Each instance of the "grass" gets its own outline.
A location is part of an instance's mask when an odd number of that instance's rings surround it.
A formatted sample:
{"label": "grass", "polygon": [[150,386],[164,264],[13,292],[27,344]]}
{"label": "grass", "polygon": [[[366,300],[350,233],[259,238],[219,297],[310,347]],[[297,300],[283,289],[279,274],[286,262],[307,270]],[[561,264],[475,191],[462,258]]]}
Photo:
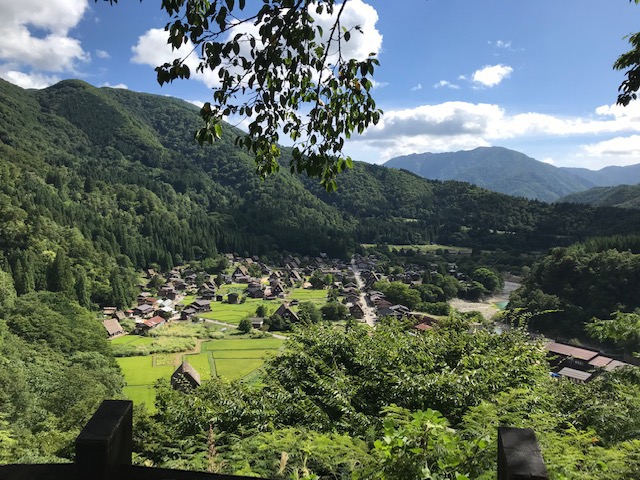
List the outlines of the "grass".
{"label": "grass", "polygon": [[111,340],[111,345],[126,345],[130,346],[147,345],[151,345],[153,342],[153,338],[149,337],[145,337],[136,335],[123,335],[125,336],[118,337]]}
{"label": "grass", "polygon": [[194,323],[189,321],[181,322],[172,322],[161,328],[154,331],[154,335],[158,336],[190,338],[206,339],[211,338],[211,333],[218,332],[224,327],[218,324],[206,323]]}
{"label": "grass", "polygon": [[217,375],[223,379],[230,381],[242,378],[259,368],[263,365],[264,361],[262,358],[257,358],[253,359],[215,359]]}
{"label": "grass", "polygon": [[197,297],[196,295],[187,295],[177,304],[180,305],[185,305],[185,306],[189,305],[195,301]]}
{"label": "grass", "polygon": [[185,354],[182,358],[190,363],[196,370],[200,374],[201,380],[209,380],[212,376],[211,368],[210,353],[206,352],[205,353],[186,355]]}
{"label": "grass", "polygon": [[187,351],[193,349],[196,343],[193,336],[187,337],[168,336],[146,337],[134,335],[130,335],[119,338],[134,338],[127,342],[113,344],[113,352],[116,357],[124,357],[176,352]]}
{"label": "grass", "polygon": [[[439,249],[446,250],[452,253],[458,253],[458,252],[471,254],[471,248],[436,244],[422,245],[400,245],[396,244],[392,245],[386,245],[391,249],[411,249],[423,252],[434,252]],[[362,244],[363,247],[368,248],[375,247],[375,244]]]}
{"label": "grass", "polygon": [[226,295],[230,293],[237,293],[241,294],[242,293],[246,290],[247,286],[246,284],[235,284],[231,283],[233,284],[225,284],[221,286],[220,287],[217,293],[219,294]]}
{"label": "grass", "polygon": [[[199,372],[202,380],[207,380],[216,375],[225,380],[231,381],[248,377],[252,381],[257,381],[259,374],[258,370],[267,358],[276,355],[284,340],[273,338],[252,338],[247,335],[236,335],[232,334],[223,339],[202,342],[200,353],[186,354],[157,353],[150,355],[116,358],[127,383],[123,393],[136,404],[143,403],[153,412],[155,400],[154,384],[160,379],[168,380],[176,368],[176,360],[185,359]],[[129,335],[118,339],[127,349],[133,343],[140,342],[148,346],[156,339]],[[179,330],[184,334],[187,325],[191,327],[194,333],[198,332],[198,325],[185,324],[185,329]],[[187,340],[195,342],[195,337],[188,339],[181,338],[173,339],[165,337],[165,340]]]}
{"label": "grass", "polygon": [[278,350],[252,349],[245,349],[241,350],[217,350],[213,353],[216,361],[220,359],[249,359],[260,358],[265,359],[269,357],[275,356]]}
{"label": "grass", "polygon": [[127,384],[127,386],[141,386],[145,385],[149,386],[154,384],[159,378],[169,378],[176,368],[172,365],[153,366],[153,356],[138,356],[136,357],[128,357],[116,359],[121,368]]}
{"label": "grass", "polygon": [[324,305],[327,301],[327,290],[321,289],[317,290],[313,289],[294,288],[289,296],[288,295],[289,300],[297,300],[302,303],[303,302],[310,302],[314,303],[318,306]]}
{"label": "grass", "polygon": [[202,351],[238,350],[277,350],[282,346],[283,340],[272,338],[264,338],[252,339],[244,337],[239,339],[231,339],[215,340],[203,343],[202,347]]}
{"label": "grass", "polygon": [[197,315],[200,317],[219,321],[235,325],[238,325],[243,318],[250,316],[255,316],[256,310],[259,305],[265,305],[269,311],[274,312],[279,306],[281,302],[268,301],[257,299],[247,299],[245,303],[239,304],[233,304],[214,302],[211,305],[211,312],[207,312]]}
{"label": "grass", "polygon": [[156,413],[155,402],[156,397],[155,390],[149,386],[126,386],[123,388],[123,392],[126,397],[134,402],[134,404],[144,404],[151,413]]}

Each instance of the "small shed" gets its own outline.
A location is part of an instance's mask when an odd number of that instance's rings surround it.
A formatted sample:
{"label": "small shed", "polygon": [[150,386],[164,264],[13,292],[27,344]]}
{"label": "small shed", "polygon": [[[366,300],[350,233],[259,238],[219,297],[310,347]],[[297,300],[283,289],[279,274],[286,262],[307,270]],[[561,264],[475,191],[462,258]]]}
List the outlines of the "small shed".
{"label": "small shed", "polygon": [[574,383],[585,383],[591,379],[592,375],[591,373],[586,372],[579,370],[573,369],[569,367],[563,367],[557,374],[561,376],[567,378]]}
{"label": "small shed", "polygon": [[261,329],[263,326],[264,322],[264,318],[262,317],[252,317],[248,320],[250,320],[254,329]]}

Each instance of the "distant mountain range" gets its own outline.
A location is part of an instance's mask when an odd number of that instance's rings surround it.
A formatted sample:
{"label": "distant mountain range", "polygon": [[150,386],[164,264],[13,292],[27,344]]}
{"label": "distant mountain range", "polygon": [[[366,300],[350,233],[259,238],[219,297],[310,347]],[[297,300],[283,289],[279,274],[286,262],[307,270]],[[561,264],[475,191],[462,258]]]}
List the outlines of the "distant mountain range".
{"label": "distant mountain range", "polygon": [[500,147],[481,147],[470,151],[414,154],[394,158],[386,162],[383,166],[407,170],[423,177],[436,180],[455,180],[468,182],[500,193],[545,201],[555,201],[568,195],[598,187],[640,183],[640,164],[624,167],[611,166],[595,171],[582,168],[559,168],[534,159],[520,152]]}
{"label": "distant mountain range", "polygon": [[577,192],[566,196],[558,200],[560,202],[589,204],[599,206],[611,206],[615,207],[640,209],[640,185],[619,185],[608,187],[597,187],[581,192]]}

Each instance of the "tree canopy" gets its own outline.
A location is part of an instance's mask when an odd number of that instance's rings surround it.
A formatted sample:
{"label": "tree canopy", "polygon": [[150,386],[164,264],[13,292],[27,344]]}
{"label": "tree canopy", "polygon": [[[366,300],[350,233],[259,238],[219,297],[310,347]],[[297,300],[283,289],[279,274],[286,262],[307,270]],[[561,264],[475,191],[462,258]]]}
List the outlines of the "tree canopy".
{"label": "tree canopy", "polygon": [[248,121],[248,132],[237,135],[236,143],[248,149],[255,157],[258,173],[263,177],[279,169],[280,149],[278,145],[282,133],[293,141],[290,170],[319,178],[327,190],[336,190],[335,176],[346,167],[351,167],[353,161],[342,153],[344,142],[355,132],[361,133],[371,124],[377,123],[381,114],[370,94],[373,85],[371,77],[378,63],[374,52],[359,58],[352,58],[343,47],[353,35],[363,33],[359,26],[345,23],[343,16],[348,0],[339,4],[334,0],[268,0],[258,9],[255,4],[244,0],[163,0],[161,8],[171,18],[165,27],[170,45],[175,49],[177,59],[156,68],[158,81],[161,85],[179,79],[188,79],[192,73],[186,61],[192,54],[199,57],[197,72],[212,71],[216,73],[220,83],[213,88],[213,101],[205,103],[200,112],[205,124],[194,135],[199,143],[212,142],[222,137],[222,117],[238,116]]}
{"label": "tree canopy", "polygon": [[[637,98],[637,92],[640,88],[640,31],[627,36],[631,48],[628,52],[622,53],[614,64],[614,69],[619,70],[626,70],[625,74],[627,78],[622,82],[618,90],[619,92],[617,103],[621,105],[626,106],[633,100]],[[630,2],[640,3],[640,0],[630,0]]]}

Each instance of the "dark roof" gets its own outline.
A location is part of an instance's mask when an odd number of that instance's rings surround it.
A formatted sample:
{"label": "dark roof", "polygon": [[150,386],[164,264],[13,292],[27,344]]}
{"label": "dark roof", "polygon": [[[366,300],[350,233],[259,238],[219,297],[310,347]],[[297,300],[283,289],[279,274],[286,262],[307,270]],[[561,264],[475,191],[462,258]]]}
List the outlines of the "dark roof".
{"label": "dark roof", "polygon": [[200,375],[194,367],[190,365],[188,361],[184,360],[182,363],[171,376],[171,384],[174,388],[183,386],[181,379],[186,379],[193,388],[201,384],[201,380]]}
{"label": "dark roof", "polygon": [[588,363],[593,366],[598,367],[603,367],[610,363],[612,360],[611,358],[600,355],[597,356],[590,361]]}
{"label": "dark roof", "polygon": [[598,355],[598,352],[594,351],[571,346],[554,342],[550,342],[545,345],[545,348],[551,353],[571,357],[581,360],[588,361],[592,359]]}
{"label": "dark roof", "polygon": [[274,314],[280,315],[282,317],[288,316],[293,317],[297,322],[298,318],[297,314],[290,309],[287,303],[282,303],[278,309],[276,310]]}
{"label": "dark roof", "polygon": [[209,300],[202,299],[198,299],[196,300],[189,305],[197,307],[202,307],[207,306],[211,304],[211,301]]}
{"label": "dark roof", "polygon": [[610,371],[620,367],[628,366],[630,365],[626,363],[618,360],[613,360],[605,366],[605,370]]}
{"label": "dark roof", "polygon": [[558,372],[559,375],[585,382],[591,378],[592,374],[590,373],[574,369],[567,367],[565,367]]}
{"label": "dark roof", "polygon": [[145,313],[153,310],[154,309],[153,306],[152,306],[148,304],[143,304],[134,308],[134,310],[137,310]]}

